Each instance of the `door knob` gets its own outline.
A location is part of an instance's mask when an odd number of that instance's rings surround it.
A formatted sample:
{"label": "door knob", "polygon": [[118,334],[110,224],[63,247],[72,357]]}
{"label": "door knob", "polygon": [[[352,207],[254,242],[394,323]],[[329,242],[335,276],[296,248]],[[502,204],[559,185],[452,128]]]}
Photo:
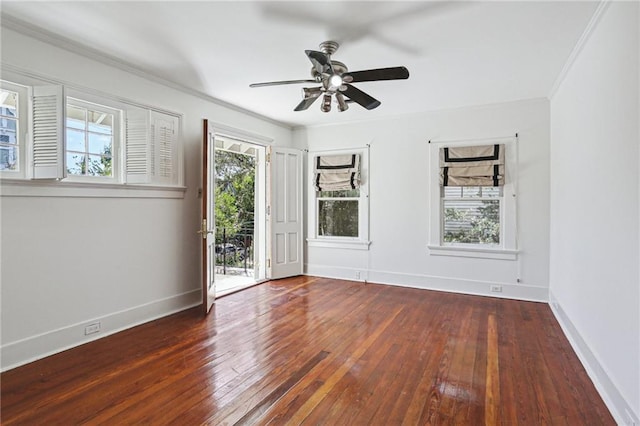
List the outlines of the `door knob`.
{"label": "door knob", "polygon": [[214,231],[212,230],[208,230],[207,224],[207,220],[205,219],[202,220],[201,229],[197,231],[197,234],[201,234],[204,240],[205,237],[206,239],[206,235],[211,234],[213,234]]}

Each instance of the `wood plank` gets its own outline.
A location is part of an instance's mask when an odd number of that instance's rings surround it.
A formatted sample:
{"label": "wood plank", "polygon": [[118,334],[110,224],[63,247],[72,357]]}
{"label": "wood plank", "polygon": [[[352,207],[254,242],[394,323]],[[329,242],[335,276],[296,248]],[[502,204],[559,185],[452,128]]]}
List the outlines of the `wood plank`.
{"label": "wood plank", "polygon": [[356,424],[591,424],[614,425],[614,421],[585,372],[547,305],[314,277],[297,277],[262,284],[219,299],[205,319],[196,308],[127,330],[0,374],[0,405],[3,425],[60,424]]}
{"label": "wood plank", "polygon": [[487,363],[486,378],[485,411],[485,425],[496,425],[501,424],[499,416],[500,399],[499,364],[498,340],[497,333],[498,335],[496,319],[494,314],[489,314],[487,321]]}

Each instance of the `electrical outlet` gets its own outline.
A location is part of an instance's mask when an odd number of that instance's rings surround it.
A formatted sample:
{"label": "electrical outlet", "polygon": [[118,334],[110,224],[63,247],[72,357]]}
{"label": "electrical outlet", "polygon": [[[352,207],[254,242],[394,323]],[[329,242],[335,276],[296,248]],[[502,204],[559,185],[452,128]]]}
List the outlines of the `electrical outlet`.
{"label": "electrical outlet", "polygon": [[500,285],[491,285],[490,287],[490,291],[493,292],[502,292],[502,286]]}
{"label": "electrical outlet", "polygon": [[360,279],[361,277],[361,272],[359,271],[355,271],[355,277],[356,279]]}
{"label": "electrical outlet", "polygon": [[97,323],[93,323],[85,327],[85,335],[88,335],[96,333],[100,331],[101,326],[100,322],[95,322]]}

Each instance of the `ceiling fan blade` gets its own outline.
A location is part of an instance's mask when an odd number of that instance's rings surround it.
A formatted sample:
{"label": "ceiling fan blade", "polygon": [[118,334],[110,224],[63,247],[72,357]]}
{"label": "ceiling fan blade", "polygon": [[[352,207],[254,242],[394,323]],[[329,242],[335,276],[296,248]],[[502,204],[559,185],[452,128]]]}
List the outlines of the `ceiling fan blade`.
{"label": "ceiling fan blade", "polygon": [[252,88],[261,87],[271,86],[282,85],[293,84],[312,83],[316,83],[316,80],[311,80],[308,79],[304,80],[299,80],[277,81],[273,82],[255,83],[251,84],[248,86]]}
{"label": "ceiling fan blade", "polygon": [[345,90],[341,90],[342,93],[350,99],[354,101],[362,106],[368,110],[371,110],[379,106],[382,103],[366,93],[349,84],[343,85],[346,86]]}
{"label": "ceiling fan blade", "polygon": [[322,52],[310,50],[305,50],[306,54],[314,66],[314,67],[319,74],[326,73],[333,74],[333,68],[331,63],[327,55]]}
{"label": "ceiling fan blade", "polygon": [[319,91],[317,95],[315,95],[307,97],[300,102],[295,108],[294,111],[302,111],[308,109],[320,96],[319,97],[320,93]]}
{"label": "ceiling fan blade", "polygon": [[408,79],[409,75],[408,69],[403,66],[398,67],[384,68],[350,72],[343,74],[343,79],[347,80],[351,78],[350,82],[359,82],[372,81],[389,80]]}

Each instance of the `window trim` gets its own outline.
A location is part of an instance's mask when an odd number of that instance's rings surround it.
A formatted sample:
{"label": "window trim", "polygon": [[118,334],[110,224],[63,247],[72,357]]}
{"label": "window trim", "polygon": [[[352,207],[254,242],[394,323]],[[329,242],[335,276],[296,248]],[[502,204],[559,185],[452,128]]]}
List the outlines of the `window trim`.
{"label": "window trim", "polygon": [[[339,248],[359,250],[368,250],[371,243],[369,239],[369,145],[358,148],[350,148],[334,150],[308,152],[308,208],[307,216],[308,218],[308,234],[307,243],[309,247]],[[313,185],[314,179],[314,160],[319,155],[343,155],[346,154],[358,154],[361,156],[360,163],[360,178],[361,180],[358,210],[358,237],[322,236],[318,235],[318,201],[317,192]],[[348,200],[355,199],[349,196]]]}
{"label": "window trim", "polygon": [[176,187],[136,184],[106,183],[96,184],[96,182],[44,180],[14,179],[7,179],[3,178],[0,182],[0,192],[2,197],[52,197],[85,198],[183,198],[187,189],[183,187]]}
{"label": "window trim", "polygon": [[[430,255],[480,258],[504,260],[516,260],[519,252],[517,244],[517,188],[518,166],[518,138],[516,136],[507,138],[495,138],[478,140],[430,142],[429,147],[429,231],[427,248]],[[439,149],[444,147],[459,146],[463,143],[467,146],[501,143],[505,145],[505,180],[502,197],[500,197],[500,244],[496,245],[461,243],[444,243],[442,239],[444,222],[443,201],[441,194],[440,182]]]}

